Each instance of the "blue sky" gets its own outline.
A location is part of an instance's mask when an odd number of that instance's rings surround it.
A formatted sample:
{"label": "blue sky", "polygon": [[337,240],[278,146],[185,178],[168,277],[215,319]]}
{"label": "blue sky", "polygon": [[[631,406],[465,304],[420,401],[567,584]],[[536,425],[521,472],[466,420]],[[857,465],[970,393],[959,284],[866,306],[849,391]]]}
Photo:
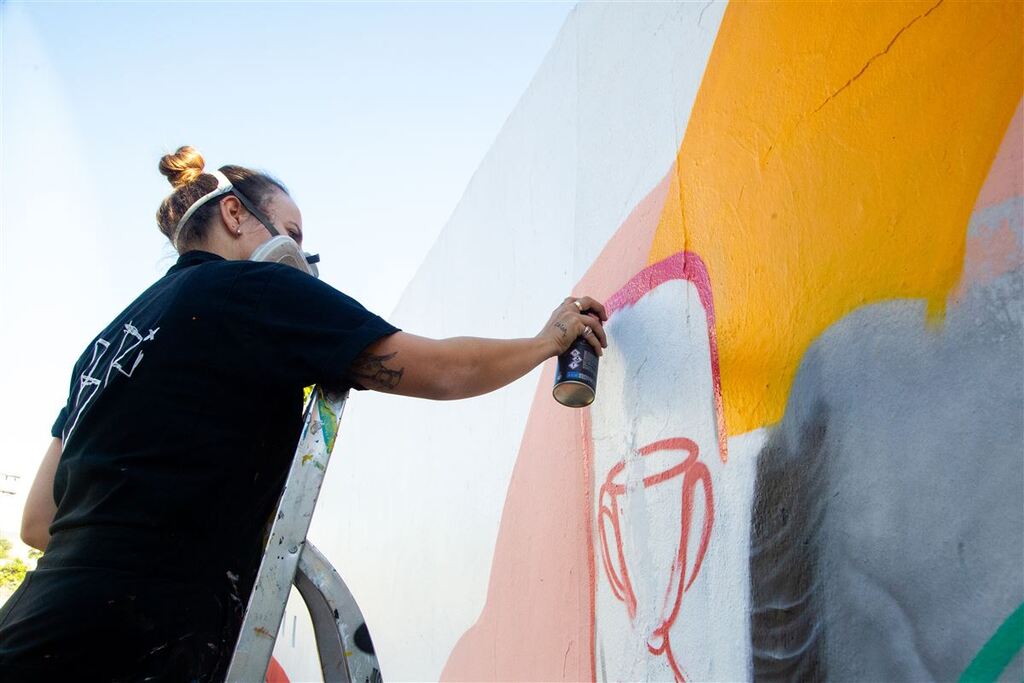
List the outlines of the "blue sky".
{"label": "blue sky", "polygon": [[31,478],[47,442],[49,426],[67,394],[71,366],[88,342],[111,318],[172,264],[176,255],[155,227],[154,211],[171,188],[156,169],[159,157],[184,143],[198,147],[211,167],[234,163],[265,169],[286,182],[304,215],[305,247],[322,253],[321,277],[386,317],[456,205],[471,176],[549,49],[574,3],[289,3],[3,2],[0,6],[0,349],[10,366],[0,391],[0,470]]}

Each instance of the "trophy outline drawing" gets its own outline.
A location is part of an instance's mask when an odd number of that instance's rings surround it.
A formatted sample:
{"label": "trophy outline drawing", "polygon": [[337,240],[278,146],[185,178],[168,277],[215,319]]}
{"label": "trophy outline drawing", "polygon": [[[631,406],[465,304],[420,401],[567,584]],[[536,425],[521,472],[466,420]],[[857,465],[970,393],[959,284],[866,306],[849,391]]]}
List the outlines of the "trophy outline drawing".
{"label": "trophy outline drawing", "polygon": [[[680,500],[681,509],[680,534],[665,595],[660,597],[663,608],[671,598],[673,607],[668,615],[659,614],[659,625],[646,637],[648,650],[654,655],[665,655],[678,683],[685,680],[671,647],[670,630],[679,614],[685,592],[690,588],[697,577],[709,544],[714,518],[713,494],[710,471],[706,465],[698,460],[699,449],[696,443],[684,436],[656,441],[637,450],[636,454],[642,458],[663,451],[686,451],[687,457],[670,468],[643,478],[642,485],[646,489],[678,478],[682,478]],[[627,465],[624,458],[612,467],[600,489],[598,523],[604,569],[614,595],[625,604],[631,620],[635,620],[637,615],[637,597],[629,575],[620,521],[618,498],[628,494],[628,485],[617,481]],[[688,579],[686,573],[690,532],[693,521],[694,493],[698,484],[702,485],[704,497],[704,519],[692,569]],[[610,548],[606,521],[611,525],[615,546],[614,555]],[[622,571],[617,572],[614,565]]]}
{"label": "trophy outline drawing", "polygon": [[[656,452],[673,448],[687,453],[681,461],[659,473],[643,477],[643,488],[664,485],[671,480],[679,482],[680,525],[669,580],[663,589],[660,580],[655,591],[663,594],[652,598],[636,594],[637,588],[643,588],[643,580],[629,575],[629,523],[620,518],[619,505],[627,488],[619,481],[630,461],[626,458],[604,462],[599,475],[595,470],[596,500],[591,497],[594,531],[590,548],[596,572],[604,573],[613,599],[624,603],[629,622],[644,629],[644,642],[638,644],[654,656],[664,656],[677,683],[686,680],[677,652],[673,650],[670,633],[680,614],[684,595],[693,586],[705,559],[714,525],[714,501],[711,469],[698,459],[701,451],[695,439],[683,437],[678,432],[674,439],[662,439],[630,453],[630,457],[644,458]],[[605,304],[610,320],[620,311],[634,306],[663,284],[682,279],[693,286],[705,315],[711,388],[711,426],[715,443],[704,444],[704,455],[717,450],[716,461],[723,465],[728,462],[728,438],[723,401],[713,298],[708,271],[700,255],[689,251],[679,251],[660,261],[651,264],[631,277]],[[695,493],[699,490],[704,494],[704,518],[696,549],[689,548],[693,534]],[[585,446],[588,459],[595,467],[598,461],[589,411],[584,420]],[[649,619],[651,608],[658,609],[653,600],[661,600],[655,624]],[[595,601],[594,628],[597,634],[597,605]],[[693,562],[692,571],[686,572],[691,554]],[[629,509],[622,511],[628,519]]]}

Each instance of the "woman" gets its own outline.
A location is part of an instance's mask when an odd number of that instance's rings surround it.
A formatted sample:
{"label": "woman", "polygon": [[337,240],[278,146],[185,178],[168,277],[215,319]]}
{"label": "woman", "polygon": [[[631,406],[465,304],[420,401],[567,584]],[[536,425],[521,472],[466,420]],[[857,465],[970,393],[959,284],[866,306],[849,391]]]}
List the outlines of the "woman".
{"label": "woman", "polygon": [[207,174],[202,156],[189,146],[161,158],[160,169],[175,188],[157,210],[158,225],[180,253],[178,262],[109,324],[87,347],[73,370],[68,400],[52,428],[53,439],[30,491],[23,519],[22,539],[46,553],[0,613],[0,680],[206,681],[223,678],[258,563],[262,528],[278,496],[300,432],[302,387],[315,383],[442,400],[472,397],[507,385],[585,335],[599,355],[605,343],[603,306],[588,297],[564,300],[537,337],[509,340],[471,338],[429,339],[402,332],[340,292],[293,267],[247,260],[256,248],[278,233],[302,243],[302,216],[283,185],[268,176],[234,165]]}

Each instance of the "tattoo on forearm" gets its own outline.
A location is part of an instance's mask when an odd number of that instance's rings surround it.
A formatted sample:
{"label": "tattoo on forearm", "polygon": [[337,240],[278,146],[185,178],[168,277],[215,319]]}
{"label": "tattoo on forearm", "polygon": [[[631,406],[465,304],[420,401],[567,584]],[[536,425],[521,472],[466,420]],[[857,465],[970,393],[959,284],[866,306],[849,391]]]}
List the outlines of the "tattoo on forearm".
{"label": "tattoo on forearm", "polygon": [[563,339],[568,333],[568,330],[566,324],[560,321],[555,321],[554,326],[561,330]]}
{"label": "tattoo on forearm", "polygon": [[404,367],[388,367],[385,363],[394,359],[399,354],[395,352],[387,355],[375,355],[368,353],[363,353],[354,360],[350,369],[349,377],[368,389],[393,390],[398,386],[404,373]]}

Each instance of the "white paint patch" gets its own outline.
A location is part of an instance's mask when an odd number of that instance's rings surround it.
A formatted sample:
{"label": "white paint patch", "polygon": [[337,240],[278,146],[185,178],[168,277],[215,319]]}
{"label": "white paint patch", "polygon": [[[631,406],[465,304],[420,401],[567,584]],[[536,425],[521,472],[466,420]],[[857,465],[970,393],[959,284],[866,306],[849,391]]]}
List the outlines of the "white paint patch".
{"label": "white paint patch", "polygon": [[611,317],[607,327],[610,345],[601,363],[601,400],[593,405],[596,597],[596,669],[600,680],[671,680],[677,676],[692,680],[740,680],[746,678],[750,663],[748,575],[749,524],[756,456],[765,438],[761,431],[730,442],[730,458],[724,463],[719,452],[707,319],[695,285],[685,280],[669,280]]}

